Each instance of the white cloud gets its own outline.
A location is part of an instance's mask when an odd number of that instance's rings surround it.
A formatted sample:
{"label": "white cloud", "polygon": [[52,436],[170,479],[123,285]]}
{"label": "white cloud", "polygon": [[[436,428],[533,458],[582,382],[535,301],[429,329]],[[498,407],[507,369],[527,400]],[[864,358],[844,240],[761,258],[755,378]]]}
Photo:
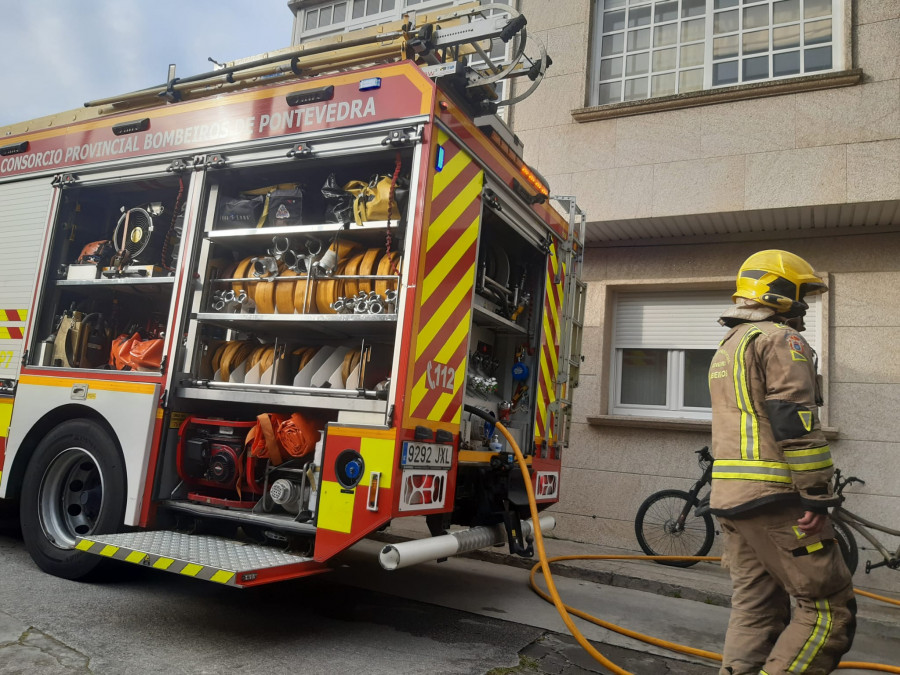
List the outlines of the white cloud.
{"label": "white cloud", "polygon": [[208,56],[222,62],[288,46],[291,37],[292,15],[285,0],[153,0],[149,3],[136,0],[0,0],[0,14],[3,18],[4,36],[0,49],[0,126],[81,107],[84,102],[164,83],[169,63],[176,63],[178,76],[192,75],[213,69]]}

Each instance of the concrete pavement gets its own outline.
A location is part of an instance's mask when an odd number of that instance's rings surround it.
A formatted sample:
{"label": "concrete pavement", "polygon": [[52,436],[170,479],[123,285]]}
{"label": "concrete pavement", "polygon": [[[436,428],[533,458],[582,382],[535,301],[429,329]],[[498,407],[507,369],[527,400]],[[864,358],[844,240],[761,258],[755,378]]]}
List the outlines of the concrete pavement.
{"label": "concrete pavement", "polygon": [[[670,598],[679,598],[718,607],[730,608],[731,583],[728,573],[717,563],[699,563],[687,569],[667,566],[645,561],[599,560],[582,559],[553,563],[551,567],[554,576],[583,580],[615,587],[652,593]],[[844,660],[883,663],[900,667],[900,606],[889,605],[858,595],[858,629],[853,648]],[[596,545],[559,539],[544,535],[547,557],[606,555],[628,553]],[[373,537],[385,541],[398,541],[429,536],[423,519],[409,518],[394,521],[389,528]],[[464,556],[494,563],[529,569],[539,561],[510,555],[505,547],[477,551]],[[562,598],[570,606],[578,607],[578,598]],[[721,652],[720,644],[716,647],[709,645],[694,645]],[[646,613],[646,607],[635,608],[635,614]],[[878,570],[872,573],[893,574],[890,570]],[[841,670],[848,673],[866,673],[861,670]]]}

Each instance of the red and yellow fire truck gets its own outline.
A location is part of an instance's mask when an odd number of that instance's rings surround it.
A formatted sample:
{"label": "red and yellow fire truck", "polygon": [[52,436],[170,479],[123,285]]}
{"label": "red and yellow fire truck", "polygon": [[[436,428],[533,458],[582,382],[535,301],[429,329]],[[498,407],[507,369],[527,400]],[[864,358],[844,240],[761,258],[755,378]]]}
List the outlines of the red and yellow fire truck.
{"label": "red and yellow fire truck", "polygon": [[[483,40],[526,42],[522,16],[483,17],[479,9],[466,9],[353,34],[353,39],[307,44],[232,63],[221,69],[85,105],[85,109],[0,129],[0,268],[1,280],[0,498],[18,501],[25,546],[42,570],[70,579],[85,577],[110,558],[234,586],[250,586],[322,572],[336,554],[400,517],[424,517],[432,536],[385,554],[385,567],[447,555],[447,536],[454,551],[506,541],[514,553],[530,555],[524,481],[531,481],[540,510],[559,500],[562,451],[567,444],[571,389],[577,382],[584,289],[580,276],[583,217],[572,197],[550,199],[546,181],[523,161],[521,143],[496,116],[496,83],[518,77],[517,92],[537,84],[550,60],[519,55],[507,66],[465,64]],[[519,470],[496,422],[508,428],[528,459],[529,476]]]}

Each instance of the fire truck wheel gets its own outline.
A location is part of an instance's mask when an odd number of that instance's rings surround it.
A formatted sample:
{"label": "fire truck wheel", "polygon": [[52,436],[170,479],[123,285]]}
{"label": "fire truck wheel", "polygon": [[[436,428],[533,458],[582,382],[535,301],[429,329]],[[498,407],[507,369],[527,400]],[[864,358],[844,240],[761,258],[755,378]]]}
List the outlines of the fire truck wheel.
{"label": "fire truck wheel", "polygon": [[40,442],[26,469],[20,506],[20,519],[27,550],[38,566],[47,573],[72,580],[87,577],[102,561],[101,557],[76,550],[77,536],[117,532],[123,525],[125,501],[125,479],[123,462],[116,444],[98,423],[87,420],[72,420],[55,427]]}

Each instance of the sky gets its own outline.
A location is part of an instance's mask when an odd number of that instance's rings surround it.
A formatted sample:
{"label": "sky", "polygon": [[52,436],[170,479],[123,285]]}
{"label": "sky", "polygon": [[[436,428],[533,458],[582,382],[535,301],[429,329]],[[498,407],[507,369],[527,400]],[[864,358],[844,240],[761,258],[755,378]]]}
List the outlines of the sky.
{"label": "sky", "polygon": [[284,0],[0,0],[0,16],[3,28],[0,43],[0,127],[80,107],[86,102],[165,83],[170,62],[176,64],[176,76],[190,76],[214,69],[208,58],[223,62],[290,46],[293,15]]}

